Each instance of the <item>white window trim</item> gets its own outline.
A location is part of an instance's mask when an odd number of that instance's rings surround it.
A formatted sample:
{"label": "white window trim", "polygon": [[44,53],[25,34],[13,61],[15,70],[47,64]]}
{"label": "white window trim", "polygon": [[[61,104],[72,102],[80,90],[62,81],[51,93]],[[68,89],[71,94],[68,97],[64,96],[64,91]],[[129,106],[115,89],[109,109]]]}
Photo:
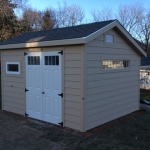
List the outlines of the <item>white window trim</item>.
{"label": "white window trim", "polygon": [[[105,74],[106,73],[122,72],[126,72],[130,71],[131,63],[130,65],[131,61],[130,58],[122,58],[123,60],[127,60],[125,59],[129,60],[129,67],[116,69],[103,69],[103,60],[110,60],[110,58],[101,58],[101,62],[100,60],[101,64],[100,72]],[[111,58],[111,60],[118,60],[118,58],[114,59],[116,58]]]}
{"label": "white window trim", "polygon": [[[103,36],[103,41],[105,46],[112,47],[116,47],[115,40],[115,35],[110,33],[105,33]],[[112,35],[113,37],[113,42],[106,42],[106,35]]]}
{"label": "white window trim", "polygon": [[[114,35],[110,34],[106,34],[105,37],[105,42],[108,43],[114,43]],[[109,39],[106,38],[109,37]],[[110,41],[110,39],[111,39],[111,40]]]}
{"label": "white window trim", "polygon": [[[20,62],[6,62],[6,74],[20,74]],[[18,72],[12,71],[8,71],[8,64],[17,64],[18,66]]]}
{"label": "white window trim", "polygon": [[[111,69],[115,70],[120,69],[125,69],[130,68],[130,60],[128,59],[108,59],[110,60],[106,59],[105,61],[105,58],[102,62],[102,69],[105,70],[113,70]],[[106,61],[124,61],[129,62],[127,64],[129,65],[126,67],[116,67],[116,68],[112,66],[112,68],[103,68],[103,62]]]}

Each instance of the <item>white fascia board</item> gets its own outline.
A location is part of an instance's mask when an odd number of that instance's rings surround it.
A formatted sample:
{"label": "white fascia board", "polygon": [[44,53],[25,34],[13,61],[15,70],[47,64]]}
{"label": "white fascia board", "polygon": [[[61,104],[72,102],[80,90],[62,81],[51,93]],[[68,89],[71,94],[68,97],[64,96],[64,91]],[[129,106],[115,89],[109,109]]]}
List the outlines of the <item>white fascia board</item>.
{"label": "white fascia board", "polygon": [[74,39],[66,39],[62,40],[48,41],[39,42],[25,43],[14,44],[2,45],[0,46],[0,50],[11,49],[27,48],[34,48],[39,47],[54,46],[66,45],[79,44],[85,44],[85,38],[76,38]]}
{"label": "white fascia board", "polygon": [[140,52],[143,56],[147,57],[147,54],[140,46],[132,37],[123,27],[124,26],[120,25],[121,24],[117,21],[118,22],[117,25],[117,26],[122,33],[129,39],[132,43]]}
{"label": "white fascia board", "polygon": [[95,32],[94,32],[86,37],[86,43],[87,43],[96,38],[102,34],[106,32],[112,28],[116,26],[116,21],[113,22],[104,27],[100,29]]}

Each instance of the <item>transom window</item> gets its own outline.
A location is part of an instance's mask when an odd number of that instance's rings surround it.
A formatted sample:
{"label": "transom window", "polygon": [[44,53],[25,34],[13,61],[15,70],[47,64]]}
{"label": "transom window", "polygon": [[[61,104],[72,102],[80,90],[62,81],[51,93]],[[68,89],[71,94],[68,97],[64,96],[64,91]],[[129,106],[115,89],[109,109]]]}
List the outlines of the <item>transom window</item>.
{"label": "transom window", "polygon": [[118,69],[125,68],[129,68],[130,62],[129,60],[103,60],[102,66],[103,64],[102,68],[105,69]]}
{"label": "transom window", "polygon": [[45,65],[59,65],[59,56],[45,56]]}
{"label": "transom window", "polygon": [[108,33],[105,37],[105,41],[108,43],[113,43],[114,41],[114,36],[109,34]]}
{"label": "transom window", "polygon": [[40,56],[28,56],[28,65],[40,65]]}
{"label": "transom window", "polygon": [[6,74],[20,74],[20,63],[18,62],[6,62]]}

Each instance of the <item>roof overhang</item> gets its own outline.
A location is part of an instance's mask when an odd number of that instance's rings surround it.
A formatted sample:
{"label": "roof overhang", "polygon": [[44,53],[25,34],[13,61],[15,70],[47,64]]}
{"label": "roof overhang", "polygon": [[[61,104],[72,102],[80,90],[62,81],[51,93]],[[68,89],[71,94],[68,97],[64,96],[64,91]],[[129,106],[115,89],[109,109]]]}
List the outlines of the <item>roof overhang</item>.
{"label": "roof overhang", "polygon": [[62,40],[48,41],[38,42],[26,43],[12,44],[4,45],[0,45],[0,50],[12,49],[27,48],[32,48],[41,47],[54,46],[67,45],[80,44],[84,44],[85,42],[85,38],[78,38],[74,39],[66,39]]}
{"label": "roof overhang", "polygon": [[102,34],[103,34],[109,30],[115,27],[117,27],[128,40],[130,40],[130,41],[136,48],[142,56],[146,57],[147,55],[146,53],[139,45],[130,35],[124,28],[116,19],[115,21],[102,28],[91,34],[86,37],[81,38],[67,39],[60,40],[48,41],[39,42],[27,43],[12,44],[4,45],[0,45],[0,50],[12,49],[27,48],[45,47],[49,46],[53,46],[68,45],[81,44],[85,44],[91,41],[96,38]]}

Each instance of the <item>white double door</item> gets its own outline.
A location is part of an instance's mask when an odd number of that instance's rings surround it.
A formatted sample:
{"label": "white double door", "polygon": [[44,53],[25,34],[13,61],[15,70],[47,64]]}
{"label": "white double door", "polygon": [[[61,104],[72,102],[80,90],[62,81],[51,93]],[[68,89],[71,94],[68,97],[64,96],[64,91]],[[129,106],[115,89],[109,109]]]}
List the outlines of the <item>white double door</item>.
{"label": "white double door", "polygon": [[26,58],[26,91],[27,89],[26,93],[26,112],[29,117],[41,120],[52,123],[57,124],[62,122],[62,97],[57,94],[62,94],[61,64],[61,54],[59,54],[57,50],[53,52],[31,52],[27,53]]}

